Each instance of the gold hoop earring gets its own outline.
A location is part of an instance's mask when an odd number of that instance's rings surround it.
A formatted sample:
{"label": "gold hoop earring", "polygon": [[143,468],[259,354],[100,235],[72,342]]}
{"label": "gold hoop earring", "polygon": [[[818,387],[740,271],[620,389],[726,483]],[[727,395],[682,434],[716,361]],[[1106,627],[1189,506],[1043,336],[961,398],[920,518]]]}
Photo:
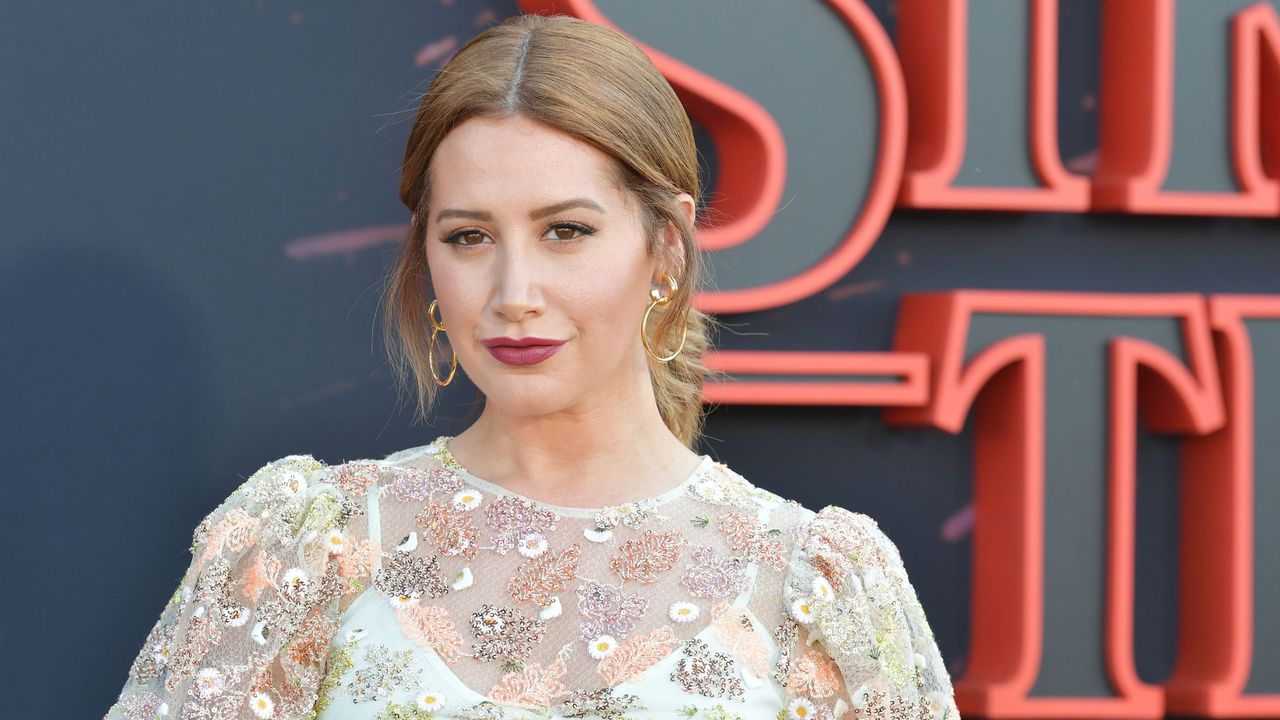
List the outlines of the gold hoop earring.
{"label": "gold hoop earring", "polygon": [[644,348],[649,356],[661,363],[666,363],[676,358],[681,352],[687,339],[687,331],[688,319],[686,315],[682,330],[682,336],[679,347],[671,355],[663,357],[656,354],[649,343],[647,328],[647,322],[653,309],[659,305],[667,305],[678,290],[676,278],[669,274],[664,274],[663,278],[670,287],[670,293],[663,297],[656,288],[650,290],[650,302],[642,320],[641,331],[641,337]]}
{"label": "gold hoop earring", "polygon": [[438,333],[446,331],[442,319],[438,321],[435,317],[437,309],[437,302],[434,298],[428,307],[428,318],[432,329],[428,349],[428,359],[430,371],[438,386],[447,386],[454,378],[457,368],[457,360],[456,351],[452,353],[452,362],[448,377],[442,381],[437,374],[434,359],[434,348]]}

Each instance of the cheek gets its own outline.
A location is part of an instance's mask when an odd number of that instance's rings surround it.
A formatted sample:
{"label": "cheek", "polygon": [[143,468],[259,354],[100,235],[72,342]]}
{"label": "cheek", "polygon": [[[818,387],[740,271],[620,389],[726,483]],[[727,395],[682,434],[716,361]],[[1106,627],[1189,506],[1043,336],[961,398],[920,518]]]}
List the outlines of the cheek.
{"label": "cheek", "polygon": [[632,345],[639,343],[639,324],[646,305],[648,284],[640,281],[642,277],[627,277],[620,281],[617,275],[587,275],[593,279],[586,283],[579,281],[576,292],[565,296],[566,307],[572,308],[579,326],[594,337],[590,338],[590,344],[601,349],[606,345],[623,352],[629,351]]}
{"label": "cheek", "polygon": [[444,320],[447,332],[455,338],[462,338],[464,333],[468,336],[472,334],[481,310],[480,305],[484,300],[476,295],[476,284],[463,282],[456,272],[449,271],[445,265],[432,265],[432,280],[429,291],[430,297],[438,300],[439,308],[435,316]]}

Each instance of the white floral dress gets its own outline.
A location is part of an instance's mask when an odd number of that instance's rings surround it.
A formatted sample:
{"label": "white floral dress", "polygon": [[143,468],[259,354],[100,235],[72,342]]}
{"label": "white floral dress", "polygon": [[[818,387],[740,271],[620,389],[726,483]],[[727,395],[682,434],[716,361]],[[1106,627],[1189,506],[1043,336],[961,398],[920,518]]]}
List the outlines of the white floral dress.
{"label": "white floral dress", "polygon": [[377,459],[327,465],[306,454],[283,457],[256,471],[194,530],[191,565],[145,642],[107,718],[203,720],[242,718],[421,720],[467,718],[872,718],[958,720],[950,679],[896,548],[870,517],[830,505],[816,513],[754,485],[707,455],[681,484],[656,497],[606,508],[572,508],[536,502],[474,475],[456,463],[442,435],[430,444]]}

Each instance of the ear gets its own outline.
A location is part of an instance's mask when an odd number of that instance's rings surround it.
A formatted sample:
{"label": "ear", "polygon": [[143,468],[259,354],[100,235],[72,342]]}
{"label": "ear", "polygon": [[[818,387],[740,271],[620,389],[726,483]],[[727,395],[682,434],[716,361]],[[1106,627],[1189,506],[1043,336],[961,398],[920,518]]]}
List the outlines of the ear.
{"label": "ear", "polygon": [[[669,222],[664,231],[662,260],[657,264],[654,282],[659,287],[665,287],[662,276],[668,273],[678,278],[683,275],[684,250],[681,236],[678,230]],[[690,194],[681,192],[677,195],[674,200],[687,223],[692,226],[696,217],[696,202]]]}

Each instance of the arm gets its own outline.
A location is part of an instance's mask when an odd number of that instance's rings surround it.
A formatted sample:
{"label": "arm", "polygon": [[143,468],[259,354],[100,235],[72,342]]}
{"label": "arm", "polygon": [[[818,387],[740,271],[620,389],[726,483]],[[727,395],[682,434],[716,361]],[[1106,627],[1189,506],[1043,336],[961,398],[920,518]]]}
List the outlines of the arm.
{"label": "arm", "polygon": [[300,718],[310,715],[337,617],[338,600],[351,584],[343,574],[334,532],[345,533],[359,509],[337,488],[322,481],[324,465],[307,454],[278,459],[257,471],[196,527],[191,547],[192,562],[141,648],[116,703],[107,712],[105,718],[204,717]]}
{"label": "arm", "polygon": [[796,556],[783,588],[783,600],[797,632],[790,656],[784,661],[788,700],[795,705],[810,702],[809,717],[838,717],[848,709],[856,712],[846,718],[918,718],[922,720],[959,720],[950,680],[931,630],[895,545],[870,517],[830,505],[800,528]]}

